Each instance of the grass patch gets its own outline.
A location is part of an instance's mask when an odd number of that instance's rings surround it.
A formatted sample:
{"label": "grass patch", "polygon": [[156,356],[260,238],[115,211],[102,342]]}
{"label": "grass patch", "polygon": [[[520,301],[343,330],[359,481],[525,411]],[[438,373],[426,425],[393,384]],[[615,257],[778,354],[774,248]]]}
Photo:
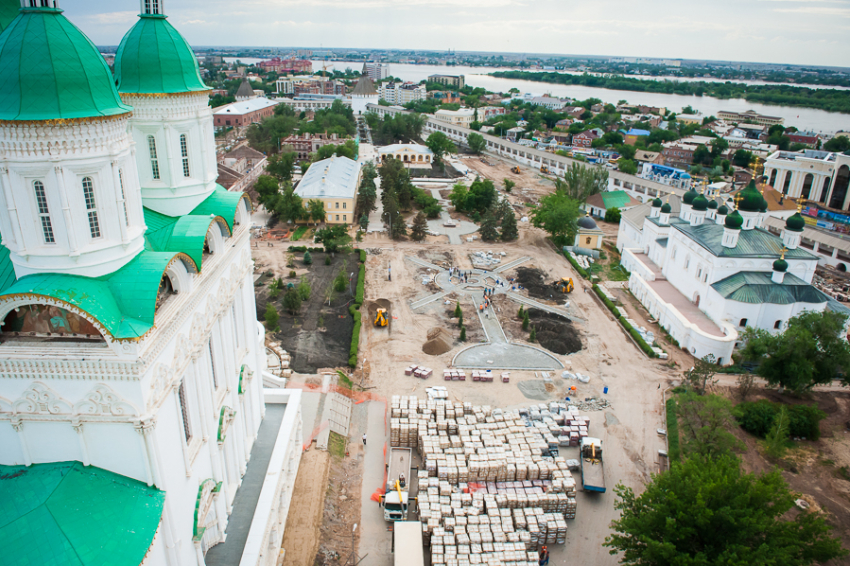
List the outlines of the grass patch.
{"label": "grass patch", "polygon": [[670,463],[680,461],[680,453],[679,431],[677,413],[677,404],[675,398],[671,397],[666,401],[667,416],[668,456]]}
{"label": "grass patch", "polygon": [[346,438],[335,432],[331,431],[329,434],[328,447],[328,452],[333,456],[341,459],[345,457],[346,443]]}
{"label": "grass patch", "polygon": [[291,237],[291,241],[295,241],[300,240],[308,229],[308,226],[304,225],[306,226],[302,226],[298,227]]}
{"label": "grass patch", "polygon": [[353,389],[353,383],[349,377],[342,371],[338,370],[337,372],[338,380],[338,385],[345,388],[349,389]]}

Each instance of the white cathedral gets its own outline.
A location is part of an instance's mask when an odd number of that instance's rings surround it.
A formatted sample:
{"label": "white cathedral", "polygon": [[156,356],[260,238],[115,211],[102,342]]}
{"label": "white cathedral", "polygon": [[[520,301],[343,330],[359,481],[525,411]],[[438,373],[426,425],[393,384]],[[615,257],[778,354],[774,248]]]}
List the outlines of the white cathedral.
{"label": "white cathedral", "polygon": [[288,390],[264,390],[264,330],[256,320],[250,240],[251,204],[246,195],[217,186],[216,152],[208,88],[203,82],[191,47],[167,20],[160,0],[142,0],[139,20],[124,37],[116,54],[114,76],[93,43],[63,15],[57,0],[0,0],[0,407],[0,563],[10,566],[36,564],[137,565],[276,564],[301,451],[300,395]]}
{"label": "white cathedral", "polygon": [[761,228],[769,205],[752,181],[734,200],[733,210],[690,189],[678,203],[678,215],[670,204],[659,199],[624,212],[619,229],[617,245],[622,252],[621,264],[630,272],[629,289],[680,346],[699,358],[712,354],[721,365],[729,365],[743,329],[751,326],[777,333],[785,329],[789,319],[805,311],[837,310],[848,315],[848,309],[811,285],[819,258],[800,246],[805,221],[799,210],[787,219],[781,238]]}

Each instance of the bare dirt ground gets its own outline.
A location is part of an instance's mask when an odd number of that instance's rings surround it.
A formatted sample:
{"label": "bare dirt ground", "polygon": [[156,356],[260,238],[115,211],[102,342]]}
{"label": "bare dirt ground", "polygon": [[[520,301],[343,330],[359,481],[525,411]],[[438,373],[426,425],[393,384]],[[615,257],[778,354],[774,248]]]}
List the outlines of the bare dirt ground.
{"label": "bare dirt ground", "polygon": [[286,549],[283,566],[304,566],[312,564],[320,543],[317,534],[322,523],[322,515],[325,498],[325,490],[331,457],[328,452],[311,449],[302,455],[294,488],[294,493],[289,511],[282,547]]}
{"label": "bare dirt ground", "polygon": [[349,445],[349,455],[343,459],[332,455],[320,532],[320,543],[315,562],[316,566],[344,564],[346,559],[351,553],[353,541],[355,549],[360,537],[356,532],[352,542],[352,525],[359,522],[360,512],[360,497],[362,473],[362,459],[356,457],[362,448],[356,441]]}

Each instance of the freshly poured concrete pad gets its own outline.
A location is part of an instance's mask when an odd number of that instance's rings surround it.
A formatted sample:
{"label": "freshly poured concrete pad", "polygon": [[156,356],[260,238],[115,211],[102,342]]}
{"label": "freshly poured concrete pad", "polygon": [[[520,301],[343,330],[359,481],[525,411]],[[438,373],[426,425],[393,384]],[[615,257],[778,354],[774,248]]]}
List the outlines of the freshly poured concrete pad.
{"label": "freshly poured concrete pad", "polygon": [[463,369],[535,370],[556,370],[563,369],[563,364],[553,355],[541,349],[525,345],[500,342],[491,342],[484,344],[474,345],[458,353],[453,360],[452,366]]}

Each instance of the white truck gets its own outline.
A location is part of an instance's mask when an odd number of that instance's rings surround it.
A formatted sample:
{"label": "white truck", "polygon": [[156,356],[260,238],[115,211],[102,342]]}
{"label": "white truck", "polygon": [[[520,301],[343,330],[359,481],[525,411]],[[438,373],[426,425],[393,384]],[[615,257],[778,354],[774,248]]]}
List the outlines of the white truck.
{"label": "white truck", "polygon": [[390,448],[389,459],[387,466],[387,479],[382,504],[384,511],[384,520],[389,521],[407,521],[409,506],[409,493],[411,462],[412,452],[410,448]]}
{"label": "white truck", "polygon": [[422,533],[422,524],[417,521],[399,521],[394,523],[393,528],[393,542],[394,566],[425,566]]}

